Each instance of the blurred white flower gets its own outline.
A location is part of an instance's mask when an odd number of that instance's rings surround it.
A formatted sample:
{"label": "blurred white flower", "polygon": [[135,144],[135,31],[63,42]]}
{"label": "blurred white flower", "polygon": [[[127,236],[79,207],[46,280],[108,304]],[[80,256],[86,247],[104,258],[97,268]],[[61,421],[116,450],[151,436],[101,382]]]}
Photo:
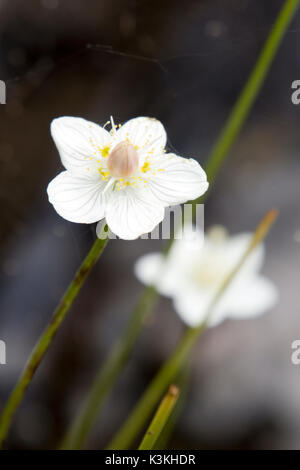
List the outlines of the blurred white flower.
{"label": "blurred white flower", "polygon": [[[154,285],[161,294],[171,297],[174,303],[174,307],[181,319],[188,325],[192,327],[198,326],[204,319],[211,302],[226,276],[230,273],[246,250],[252,237],[252,233],[243,233],[233,236],[229,236],[223,227],[215,226],[206,235],[203,243],[203,233],[198,232],[191,226],[186,226],[186,232],[195,234],[192,238],[189,236],[175,241],[167,258],[159,253],[151,253],[143,256],[135,263],[135,274],[140,281],[148,285]],[[277,299],[277,291],[273,284],[265,277],[259,274],[264,258],[264,247],[261,243],[253,251],[226,290],[217,304],[209,320],[209,325],[213,326],[223,321],[226,317],[239,318],[253,317],[262,313],[273,306]]]}
{"label": "blurred white flower", "polygon": [[50,201],[59,215],[72,222],[83,223],[91,223],[99,221],[105,217],[110,230],[123,239],[134,239],[145,233],[151,232],[163,219],[165,208],[171,205],[176,205],[201,196],[208,189],[207,176],[197,161],[180,157],[171,153],[165,153],[166,133],[162,124],[156,118],[138,117],[127,122],[122,126],[116,126],[111,117],[111,132],[96,124],[77,117],[62,117],[52,121],[51,133],[60,154],[62,163],[66,169],[51,181],[47,190]]}

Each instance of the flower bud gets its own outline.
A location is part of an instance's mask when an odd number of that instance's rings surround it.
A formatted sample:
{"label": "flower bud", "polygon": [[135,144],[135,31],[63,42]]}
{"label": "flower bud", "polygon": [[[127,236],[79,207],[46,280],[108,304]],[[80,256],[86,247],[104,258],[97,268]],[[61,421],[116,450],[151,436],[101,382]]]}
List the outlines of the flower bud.
{"label": "flower bud", "polygon": [[108,157],[107,166],[112,176],[117,178],[124,177],[128,177],[135,173],[138,168],[139,162],[139,157],[137,152],[134,146],[128,142],[124,141],[117,144],[111,152]]}

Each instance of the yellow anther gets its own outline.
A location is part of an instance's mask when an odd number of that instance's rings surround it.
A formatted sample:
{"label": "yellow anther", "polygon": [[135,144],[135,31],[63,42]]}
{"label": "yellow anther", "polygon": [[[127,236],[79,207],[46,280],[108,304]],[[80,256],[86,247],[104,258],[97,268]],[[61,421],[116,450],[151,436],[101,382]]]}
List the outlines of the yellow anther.
{"label": "yellow anther", "polygon": [[150,166],[149,162],[145,162],[141,169],[142,172],[145,173],[148,171],[149,171],[150,167]]}
{"label": "yellow anther", "polygon": [[106,146],[101,149],[100,150],[101,153],[104,158],[108,156],[109,155],[110,147],[108,146]]}

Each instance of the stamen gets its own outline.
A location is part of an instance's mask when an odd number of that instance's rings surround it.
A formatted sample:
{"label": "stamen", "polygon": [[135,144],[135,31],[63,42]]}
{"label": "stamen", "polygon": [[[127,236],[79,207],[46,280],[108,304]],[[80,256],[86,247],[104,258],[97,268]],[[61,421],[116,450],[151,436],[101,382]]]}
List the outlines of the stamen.
{"label": "stamen", "polygon": [[113,117],[111,115],[110,117],[110,121],[112,129],[112,133],[115,134],[116,132],[116,128]]}
{"label": "stamen", "polygon": [[[150,141],[151,142],[147,141],[149,142],[146,141],[145,145],[140,148],[141,153],[147,152],[149,148],[153,146],[153,144],[154,144],[161,138],[159,137],[155,139]],[[162,149],[162,153],[164,151],[163,147]]]}

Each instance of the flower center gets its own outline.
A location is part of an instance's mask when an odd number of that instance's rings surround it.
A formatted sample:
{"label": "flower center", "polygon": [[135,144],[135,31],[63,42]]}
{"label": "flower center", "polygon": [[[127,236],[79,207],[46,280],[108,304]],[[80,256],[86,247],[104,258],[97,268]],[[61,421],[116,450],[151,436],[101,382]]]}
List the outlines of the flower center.
{"label": "flower center", "polygon": [[138,168],[139,164],[139,157],[136,149],[130,142],[124,141],[117,144],[108,156],[107,165],[108,168],[111,173],[111,175],[117,178],[130,177],[135,173]]}
{"label": "flower center", "polygon": [[199,265],[195,267],[193,274],[193,278],[195,282],[200,286],[198,287],[206,288],[213,287],[213,286],[217,287],[223,280],[227,273],[226,271],[216,258],[214,260],[212,256],[208,256],[206,260],[204,259]]}

